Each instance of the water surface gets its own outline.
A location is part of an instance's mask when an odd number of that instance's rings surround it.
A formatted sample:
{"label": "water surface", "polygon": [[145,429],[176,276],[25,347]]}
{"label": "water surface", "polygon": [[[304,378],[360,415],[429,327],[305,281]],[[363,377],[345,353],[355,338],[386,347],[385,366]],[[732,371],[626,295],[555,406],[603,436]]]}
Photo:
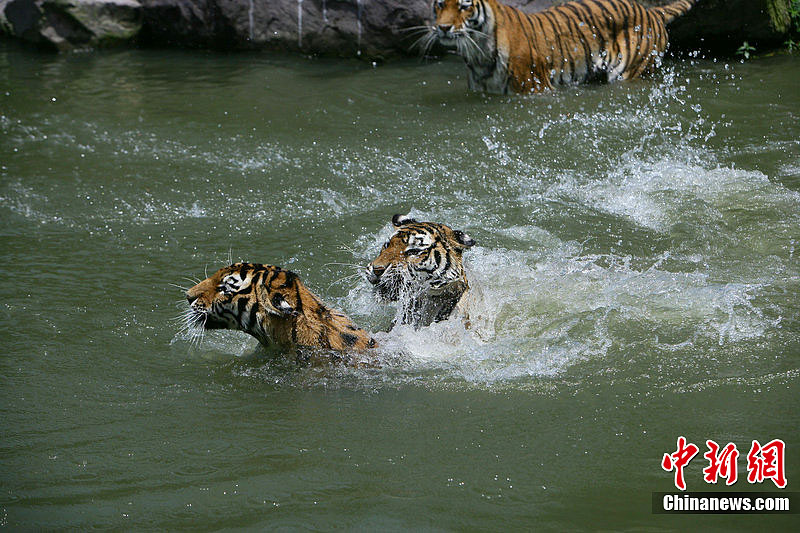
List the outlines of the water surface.
{"label": "water surface", "polygon": [[[780,56],[741,63],[706,60],[671,61],[655,80],[572,88],[538,97],[498,97],[467,93],[464,66],[453,60],[383,66],[263,55],[133,51],[46,57],[5,44],[0,49],[0,189],[3,355],[0,359],[0,524],[15,527],[190,527],[425,528],[669,529],[747,527],[753,520],[735,516],[677,517],[650,514],[650,492],[672,489],[672,478],[659,465],[680,434],[703,448],[706,439],[736,443],[742,455],[737,490],[769,489],[745,483],[745,457],[752,439],[786,441],[789,490],[800,478],[798,387],[800,383],[800,60]],[[245,334],[212,331],[198,347],[171,322],[184,304],[179,288],[234,259],[276,264],[297,271],[312,289],[380,337],[384,369],[299,368],[279,353],[265,353]],[[407,212],[467,231],[479,244],[466,254],[475,328],[451,320],[416,332],[401,328],[386,334],[394,309],[377,303],[352,265],[366,265],[391,233],[390,216]],[[714,490],[701,479],[705,461],[699,455],[685,472],[690,490]],[[798,522],[771,515],[757,519],[783,530]]]}

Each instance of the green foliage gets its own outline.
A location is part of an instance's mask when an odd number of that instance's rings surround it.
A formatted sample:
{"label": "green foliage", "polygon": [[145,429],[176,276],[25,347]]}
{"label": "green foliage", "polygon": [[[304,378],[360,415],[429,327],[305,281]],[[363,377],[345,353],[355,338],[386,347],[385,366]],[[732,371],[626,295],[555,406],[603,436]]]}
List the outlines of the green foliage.
{"label": "green foliage", "polygon": [[[791,23],[790,32],[796,37],[799,32],[800,34],[800,0],[791,0],[788,10]],[[795,39],[790,37],[784,44],[789,52],[793,53],[800,50],[800,39]]]}
{"label": "green foliage", "polygon": [[791,0],[788,11],[793,27],[794,31],[800,29],[800,0]]}
{"label": "green foliage", "polygon": [[741,55],[746,60],[750,58],[751,52],[755,52],[755,48],[746,41],[744,41],[737,51],[737,55]]}

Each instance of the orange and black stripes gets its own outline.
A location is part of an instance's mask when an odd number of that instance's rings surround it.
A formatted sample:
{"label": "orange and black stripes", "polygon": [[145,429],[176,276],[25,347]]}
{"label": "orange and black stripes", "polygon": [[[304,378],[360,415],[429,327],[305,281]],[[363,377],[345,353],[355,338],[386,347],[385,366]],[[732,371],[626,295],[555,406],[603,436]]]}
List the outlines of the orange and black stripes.
{"label": "orange and black stripes", "polygon": [[307,289],[295,273],[275,266],[250,263],[237,263],[219,270],[214,274],[188,290],[186,294],[190,306],[189,324],[203,325],[205,329],[235,329],[249,333],[265,345],[275,344],[286,347],[299,346],[316,347],[341,351],[359,351],[376,347],[376,343],[367,332],[359,328],[344,314],[328,307],[315,295]]}
{"label": "orange and black stripes", "polygon": [[407,216],[395,215],[391,221],[397,229],[374,260],[367,266],[367,279],[374,285],[376,293],[384,300],[400,302],[399,322],[417,327],[426,326],[449,317],[468,288],[467,280],[463,266],[463,252],[476,243],[464,231],[454,230],[446,225],[432,222],[419,222]]}
{"label": "orange and black stripes", "polygon": [[470,73],[470,88],[495,92],[539,92],[553,86],[602,79],[608,81],[636,78],[654,69],[668,44],[666,24],[690,10],[696,0],[679,0],[662,7],[647,9],[632,0],[574,0],[537,13],[527,14],[493,0],[435,0],[433,8],[437,23],[433,30],[443,46],[456,49],[464,58]]}
{"label": "orange and black stripes", "polygon": [[652,10],[662,15],[664,23],[667,24],[671,22],[676,18],[683,15],[689,11],[698,0],[678,0],[665,6],[651,8]]}

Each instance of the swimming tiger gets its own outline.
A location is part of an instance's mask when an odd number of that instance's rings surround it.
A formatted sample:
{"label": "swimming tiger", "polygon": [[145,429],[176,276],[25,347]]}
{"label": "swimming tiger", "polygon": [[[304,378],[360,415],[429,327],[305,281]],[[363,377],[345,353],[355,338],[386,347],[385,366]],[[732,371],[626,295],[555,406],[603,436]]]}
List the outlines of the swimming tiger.
{"label": "swimming tiger", "polygon": [[653,70],[665,52],[668,42],[666,24],[690,10],[697,0],[678,0],[661,7],[646,8],[631,0],[575,0],[535,13],[527,14],[493,0],[433,0],[434,25],[429,28],[427,47],[436,41],[446,48],[455,49],[468,66],[469,89],[505,94],[511,91],[519,93],[541,92],[554,86],[597,80],[633,79]]}
{"label": "swimming tiger", "polygon": [[361,351],[377,347],[376,341],[365,331],[357,326],[341,312],[327,306],[305,286],[295,273],[275,266],[251,263],[237,263],[220,269],[216,273],[187,290],[186,295],[189,305],[187,325],[207,329],[230,329],[243,331],[255,337],[264,346],[277,345],[285,348],[298,347],[315,347],[340,351]]}
{"label": "swimming tiger", "polygon": [[391,220],[397,230],[384,245],[378,256],[366,268],[366,278],[374,287],[376,294],[384,300],[401,302],[402,308],[399,314],[400,324],[409,324],[417,328],[447,319],[457,307],[469,288],[464,270],[462,253],[474,245],[475,241],[463,231],[454,230],[443,224],[428,222],[418,222],[410,217],[397,214]]}

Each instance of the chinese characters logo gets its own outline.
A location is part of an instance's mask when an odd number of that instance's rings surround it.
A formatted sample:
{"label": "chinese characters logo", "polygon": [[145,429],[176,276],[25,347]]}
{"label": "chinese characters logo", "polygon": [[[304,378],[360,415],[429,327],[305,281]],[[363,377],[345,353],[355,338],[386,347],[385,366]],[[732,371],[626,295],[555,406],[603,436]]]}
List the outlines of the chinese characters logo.
{"label": "chinese characters logo", "polygon": [[[775,439],[762,446],[757,440],[753,440],[751,448],[747,456],[747,482],[752,483],[761,483],[766,480],[770,480],[779,488],[785,488],[787,484],[784,462],[785,443],[780,439]],[[737,462],[739,451],[734,443],[729,443],[722,448],[713,440],[706,440],[707,451],[703,456],[710,463],[703,470],[703,478],[706,483],[716,484],[719,478],[723,478],[728,486],[736,483],[738,474]],[[664,454],[661,465],[666,472],[674,471],[674,485],[681,490],[687,490],[683,470],[699,452],[699,447],[692,443],[688,443],[684,435],[677,438],[676,452]]]}

